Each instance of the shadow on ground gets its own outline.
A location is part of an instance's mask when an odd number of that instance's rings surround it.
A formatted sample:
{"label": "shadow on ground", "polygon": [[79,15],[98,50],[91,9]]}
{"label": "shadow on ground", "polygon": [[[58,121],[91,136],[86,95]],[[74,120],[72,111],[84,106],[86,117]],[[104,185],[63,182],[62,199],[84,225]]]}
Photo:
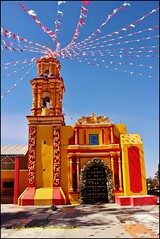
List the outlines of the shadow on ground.
{"label": "shadow on ground", "polygon": [[[7,229],[25,227],[25,228],[42,227],[46,227],[50,226],[57,227],[75,227],[82,226],[80,227],[87,226],[102,226],[109,227],[114,225],[116,221],[108,220],[112,215],[117,217],[117,219],[121,222],[122,218],[124,221],[126,216],[131,218],[133,214],[140,212],[142,213],[147,211],[140,208],[129,208],[124,207],[120,208],[107,208],[105,203],[98,205],[88,205],[74,206],[70,205],[63,207],[59,207],[54,212],[51,207],[33,208],[27,208],[21,209],[17,212],[1,212],[1,228],[5,228]],[[102,213],[99,215],[98,215],[100,211]]]}

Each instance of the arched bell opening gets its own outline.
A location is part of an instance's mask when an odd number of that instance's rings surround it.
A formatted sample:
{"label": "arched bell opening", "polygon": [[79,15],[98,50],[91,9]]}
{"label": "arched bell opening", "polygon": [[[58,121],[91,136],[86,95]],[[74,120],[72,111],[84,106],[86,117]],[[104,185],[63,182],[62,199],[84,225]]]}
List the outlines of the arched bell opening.
{"label": "arched bell opening", "polygon": [[49,109],[50,107],[50,98],[48,96],[42,99],[43,101],[43,107],[45,107]]}

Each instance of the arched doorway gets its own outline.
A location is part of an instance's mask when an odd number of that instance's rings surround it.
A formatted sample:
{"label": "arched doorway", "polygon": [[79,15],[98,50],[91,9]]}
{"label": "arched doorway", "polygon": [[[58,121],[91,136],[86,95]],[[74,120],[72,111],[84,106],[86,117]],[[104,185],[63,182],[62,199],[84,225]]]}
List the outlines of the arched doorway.
{"label": "arched doorway", "polygon": [[80,173],[80,187],[79,202],[82,204],[94,204],[99,202],[102,203],[111,203],[113,202],[113,198],[112,187],[113,189],[112,176],[110,170],[103,160],[101,159],[94,158],[85,164]]}

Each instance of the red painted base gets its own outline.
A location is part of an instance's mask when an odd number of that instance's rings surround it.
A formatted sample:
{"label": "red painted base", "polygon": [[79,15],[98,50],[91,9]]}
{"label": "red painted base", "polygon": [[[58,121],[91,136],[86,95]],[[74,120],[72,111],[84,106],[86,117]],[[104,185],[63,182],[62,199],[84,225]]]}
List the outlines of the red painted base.
{"label": "red painted base", "polygon": [[141,195],[139,196],[115,196],[115,203],[119,204],[121,206],[129,206],[127,205],[133,206],[137,206],[152,205],[156,205],[157,203],[157,198],[156,196],[148,195]]}
{"label": "red painted base", "polygon": [[23,192],[19,198],[19,205],[23,206],[28,205],[34,205],[34,199],[35,191],[36,191],[35,187],[28,187],[24,192],[24,194]]}
{"label": "red painted base", "polygon": [[53,190],[53,195],[52,204],[55,205],[61,205],[65,204],[65,203],[62,193],[60,189],[60,187],[54,187]]}
{"label": "red painted base", "polygon": [[116,203],[122,206],[130,205],[130,197],[120,196],[115,196],[115,203]]}

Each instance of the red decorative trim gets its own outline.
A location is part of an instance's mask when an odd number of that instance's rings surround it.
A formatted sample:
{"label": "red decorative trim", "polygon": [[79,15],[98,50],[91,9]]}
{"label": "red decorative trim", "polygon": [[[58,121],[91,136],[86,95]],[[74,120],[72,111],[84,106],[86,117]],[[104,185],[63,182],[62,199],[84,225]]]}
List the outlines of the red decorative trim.
{"label": "red decorative trim", "polygon": [[77,128],[77,144],[79,144],[79,128]]}
{"label": "red decorative trim", "polygon": [[60,174],[61,166],[60,149],[60,128],[58,127],[53,127],[53,186],[59,186],[60,184]]}
{"label": "red decorative trim", "polygon": [[29,126],[29,137],[28,154],[28,187],[35,187],[35,182],[36,170],[35,166],[36,168],[36,129],[37,131],[36,126]]}
{"label": "red decorative trim", "polygon": [[14,179],[14,196],[13,200],[14,204],[17,204],[18,203],[19,189],[19,159],[17,156],[15,159],[15,164]]}
{"label": "red decorative trim", "polygon": [[87,145],[86,148],[81,149],[83,148],[76,149],[78,148],[74,149],[67,149],[67,152],[70,153],[83,153],[81,152],[86,153],[90,153],[94,152],[92,153],[96,152],[98,153],[105,152],[113,152],[111,151],[117,152],[121,152],[121,149],[119,148],[110,148],[106,149],[108,148],[103,149],[99,148],[99,149],[94,148],[96,149],[91,148],[93,149],[87,148]]}
{"label": "red decorative trim", "polygon": [[111,144],[111,127],[109,125],[108,130],[108,144]]}
{"label": "red decorative trim", "polygon": [[104,128],[108,128],[112,125],[104,125],[106,124],[101,125],[103,124],[95,125],[89,124],[91,125],[77,125],[76,124],[77,128],[82,129],[92,129],[90,128],[94,129],[92,128],[97,129]]}
{"label": "red decorative trim", "polygon": [[120,138],[114,135],[113,134],[114,142],[115,144],[119,144],[120,142]]}
{"label": "red decorative trim", "polygon": [[119,177],[118,166],[118,162],[117,157],[115,158],[114,156],[114,174],[115,188],[117,191],[119,188]]}
{"label": "red decorative trim", "polygon": [[105,142],[105,138],[103,137],[105,137],[104,130],[103,128],[102,131],[102,144],[106,143]]}
{"label": "red decorative trim", "polygon": [[86,145],[86,130],[84,130],[83,133],[84,133],[83,137],[84,145]]}
{"label": "red decorative trim", "polygon": [[140,157],[139,148],[138,148],[135,146],[130,146],[128,149],[128,153],[129,167],[130,183],[130,190],[134,193],[138,193],[142,191],[142,179],[141,170]]}

